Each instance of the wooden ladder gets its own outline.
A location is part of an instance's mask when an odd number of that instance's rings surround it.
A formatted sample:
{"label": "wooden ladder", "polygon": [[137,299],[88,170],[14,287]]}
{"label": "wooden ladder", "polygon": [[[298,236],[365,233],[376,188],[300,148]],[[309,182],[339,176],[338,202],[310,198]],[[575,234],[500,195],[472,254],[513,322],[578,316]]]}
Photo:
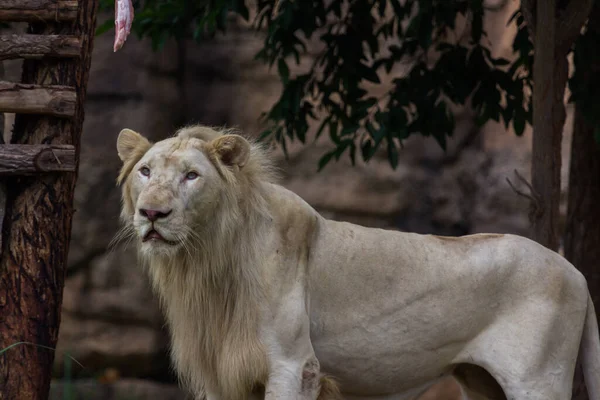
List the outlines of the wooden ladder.
{"label": "wooden ladder", "polygon": [[[0,112],[7,113],[47,115],[63,118],[74,118],[76,111],[77,94],[74,86],[28,84],[0,81]],[[71,145],[15,144],[3,144],[0,148],[0,175],[28,175],[46,172],[71,171],[76,171],[75,148]],[[12,59],[45,59],[49,58],[78,59],[81,54],[81,38],[71,35],[51,35],[13,34],[11,35],[0,35],[0,61]],[[0,0],[0,22],[28,22],[51,21],[72,22],[77,18],[78,2],[71,0]]]}
{"label": "wooden ladder", "polygon": [[73,212],[73,202],[84,113],[83,106],[89,73],[98,0],[0,0],[0,22],[28,22],[27,34],[0,35],[0,60],[24,59],[21,82],[0,81],[0,113],[15,113],[15,123],[9,144],[0,138],[0,319],[0,349],[23,344],[0,355],[0,399],[47,400],[54,355],[53,351],[40,349],[56,348],[62,299]]}

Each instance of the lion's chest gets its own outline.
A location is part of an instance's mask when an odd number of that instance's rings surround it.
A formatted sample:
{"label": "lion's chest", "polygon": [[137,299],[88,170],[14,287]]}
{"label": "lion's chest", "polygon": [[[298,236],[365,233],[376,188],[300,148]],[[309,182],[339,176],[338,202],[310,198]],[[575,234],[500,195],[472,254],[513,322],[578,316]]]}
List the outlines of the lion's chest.
{"label": "lion's chest", "polygon": [[208,296],[207,292],[200,289],[193,290],[188,287],[172,292],[164,301],[167,319],[171,334],[172,359],[177,372],[185,384],[198,394],[203,389],[209,392],[218,393],[222,398],[239,399],[246,398],[255,386],[265,382],[268,373],[265,353],[258,339],[256,326],[258,319],[238,308],[229,309],[223,305],[232,300],[218,296]]}

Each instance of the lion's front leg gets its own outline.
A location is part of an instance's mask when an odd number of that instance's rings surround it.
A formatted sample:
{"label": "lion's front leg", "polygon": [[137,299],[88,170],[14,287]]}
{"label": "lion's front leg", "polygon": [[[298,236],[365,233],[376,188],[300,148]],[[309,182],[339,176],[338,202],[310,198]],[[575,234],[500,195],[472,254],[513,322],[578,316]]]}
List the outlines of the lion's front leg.
{"label": "lion's front leg", "polygon": [[319,382],[320,378],[319,365],[318,360],[314,357],[304,363],[294,362],[288,362],[273,366],[265,391],[265,400],[281,400],[285,399],[294,400],[314,400],[318,399],[320,386]]}
{"label": "lion's front leg", "polygon": [[265,386],[265,400],[316,400],[319,394],[320,367],[310,340],[310,323],[303,288],[299,285],[283,296],[283,300],[272,306],[266,325],[262,330],[264,343],[267,348],[270,369],[268,380]]}

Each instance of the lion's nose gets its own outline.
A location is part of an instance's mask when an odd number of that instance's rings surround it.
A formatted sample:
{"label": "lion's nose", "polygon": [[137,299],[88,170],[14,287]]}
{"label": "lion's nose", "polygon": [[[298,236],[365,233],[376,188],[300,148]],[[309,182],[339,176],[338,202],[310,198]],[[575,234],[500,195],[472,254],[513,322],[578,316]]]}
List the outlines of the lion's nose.
{"label": "lion's nose", "polygon": [[170,214],[172,210],[164,211],[159,210],[143,209],[139,209],[140,214],[145,217],[150,221],[153,222],[161,218],[165,218],[166,217]]}

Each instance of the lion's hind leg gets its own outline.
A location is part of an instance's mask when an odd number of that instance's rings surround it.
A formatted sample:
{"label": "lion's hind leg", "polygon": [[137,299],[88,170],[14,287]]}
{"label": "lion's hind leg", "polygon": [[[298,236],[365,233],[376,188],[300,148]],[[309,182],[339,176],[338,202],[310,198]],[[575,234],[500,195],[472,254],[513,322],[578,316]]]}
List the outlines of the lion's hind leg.
{"label": "lion's hind leg", "polygon": [[506,400],[503,390],[493,377],[484,369],[474,365],[465,364],[461,364],[454,370],[452,374],[441,379],[429,387],[414,400]]}
{"label": "lion's hind leg", "polygon": [[507,398],[502,388],[492,375],[483,368],[470,364],[459,364],[452,374],[460,386],[462,391],[463,396],[461,400],[506,400]]}
{"label": "lion's hind leg", "polygon": [[465,399],[463,387],[454,376],[448,375],[438,380],[417,396],[414,400],[463,400]]}

